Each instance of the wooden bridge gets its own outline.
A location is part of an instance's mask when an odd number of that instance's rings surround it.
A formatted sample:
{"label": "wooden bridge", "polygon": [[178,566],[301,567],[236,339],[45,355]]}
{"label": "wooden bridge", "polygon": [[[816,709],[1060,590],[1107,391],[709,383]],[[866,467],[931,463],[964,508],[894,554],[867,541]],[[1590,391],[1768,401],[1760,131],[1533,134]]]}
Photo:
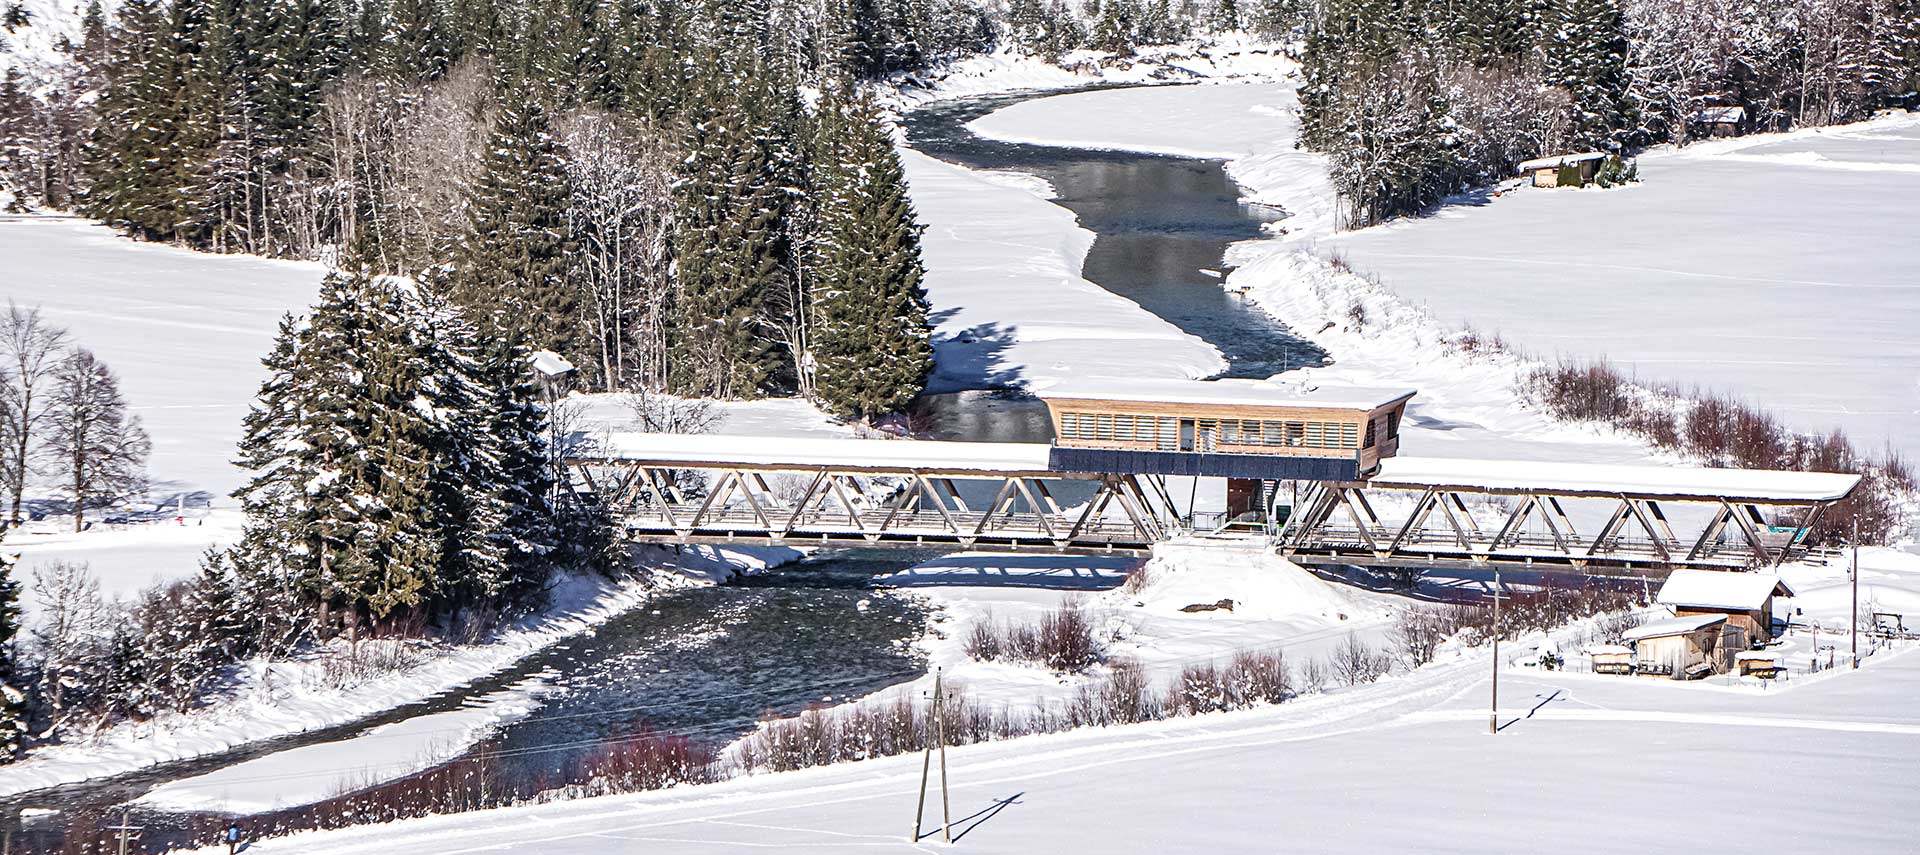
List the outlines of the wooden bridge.
{"label": "wooden bridge", "polygon": [[1740,569],[1776,565],[1805,553],[1802,537],[1828,506],[1852,492],[1856,475],[1391,457],[1365,480],[1289,482],[1283,488],[1305,490],[1299,503],[1280,504],[1281,482],[1262,482],[1263,509],[1199,532],[1164,475],[1052,469],[1049,444],[617,434],[569,455],[577,485],[617,512],[631,538],[643,542],[890,546],[1095,553],[1142,551],[1179,534],[1264,538],[1282,554],[1301,563],[1386,567],[1499,566],[1591,572],[1649,572],[1679,568]]}

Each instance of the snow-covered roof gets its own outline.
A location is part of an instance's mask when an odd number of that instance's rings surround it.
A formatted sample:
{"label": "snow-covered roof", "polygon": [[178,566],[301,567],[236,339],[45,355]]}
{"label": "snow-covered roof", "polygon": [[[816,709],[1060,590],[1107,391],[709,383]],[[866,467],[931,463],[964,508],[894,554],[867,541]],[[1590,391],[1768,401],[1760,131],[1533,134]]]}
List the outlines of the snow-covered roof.
{"label": "snow-covered roof", "polygon": [[576,366],[558,354],[549,350],[539,350],[530,355],[529,360],[535,370],[545,376],[553,377],[572,372],[576,370]]}
{"label": "snow-covered roof", "polygon": [[1050,444],[720,435],[690,435],[624,432],[611,434],[582,457],[662,464],[707,465],[763,469],[811,470],[827,467],[852,470],[915,470],[925,472],[1047,473]]}
{"label": "snow-covered roof", "polygon": [[1693,121],[1705,123],[1737,123],[1743,121],[1745,117],[1745,111],[1743,107],[1736,106],[1705,107],[1691,116]]}
{"label": "snow-covered roof", "polygon": [[1609,156],[1606,152],[1585,152],[1580,153],[1548,156],[1522,162],[1517,166],[1518,171],[1527,172],[1542,169],[1557,168],[1568,165],[1583,162],[1603,159]]}
{"label": "snow-covered roof", "polygon": [[1669,606],[1747,611],[1762,608],[1771,595],[1794,596],[1792,589],[1778,576],[1760,573],[1682,569],[1672,571],[1658,594],[1657,603]]}
{"label": "snow-covered roof", "polygon": [[1736,661],[1763,661],[1772,662],[1782,658],[1783,654],[1776,651],[1765,650],[1751,651],[1738,652],[1735,657]]}
{"label": "snow-covered roof", "polygon": [[1435,487],[1497,493],[1547,492],[1565,496],[1631,497],[1653,499],[1725,499],[1729,501],[1760,503],[1803,503],[1836,501],[1851,493],[1860,480],[1860,475],[1759,470],[1568,463],[1537,461],[1396,457],[1382,460],[1379,473],[1370,479],[1370,484],[1414,488]]}
{"label": "snow-covered roof", "polygon": [[1723,623],[1728,619],[1725,615],[1690,615],[1647,623],[1623,633],[1624,641],[1633,642],[1654,638],[1685,634]]}
{"label": "snow-covered roof", "polygon": [[1412,397],[1418,391],[1410,388],[1380,388],[1292,383],[1267,380],[1232,378],[1211,380],[1147,379],[1143,378],[1084,378],[1036,392],[1044,400],[1095,400],[1231,406],[1302,407],[1372,411]]}
{"label": "snow-covered roof", "polygon": [[1595,644],[1586,646],[1583,650],[1588,656],[1615,655],[1628,655],[1632,653],[1632,649],[1624,645],[1610,644]]}

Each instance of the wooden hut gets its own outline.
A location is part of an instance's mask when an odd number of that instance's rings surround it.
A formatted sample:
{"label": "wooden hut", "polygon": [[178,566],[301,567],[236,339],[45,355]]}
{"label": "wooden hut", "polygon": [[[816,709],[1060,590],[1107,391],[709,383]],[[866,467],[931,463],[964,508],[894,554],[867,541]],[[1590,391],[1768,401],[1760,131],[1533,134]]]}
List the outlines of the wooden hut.
{"label": "wooden hut", "polygon": [[1594,180],[1601,165],[1609,155],[1604,152],[1587,152],[1574,154],[1555,155],[1522,162],[1518,167],[1519,174],[1530,179],[1533,186],[1550,188],[1557,187],[1583,187]]}
{"label": "wooden hut", "polygon": [[1747,644],[1763,644],[1772,640],[1773,599],[1777,596],[1795,596],[1792,588],[1778,576],[1760,573],[1699,570],[1675,570],[1669,576],[1656,598],[1657,603],[1672,608],[1677,616],[1721,615],[1743,635]]}
{"label": "wooden hut", "polygon": [[1624,633],[1623,638],[1634,650],[1634,672],[1641,675],[1674,677],[1689,679],[1706,676],[1714,672],[1713,663],[1719,648],[1719,641],[1728,617],[1716,614],[1677,617],[1645,624]]}
{"label": "wooden hut", "polygon": [[529,363],[542,388],[542,398],[549,403],[556,401],[570,393],[573,379],[577,373],[576,367],[562,356],[549,350],[539,350],[528,356]]}
{"label": "wooden hut", "polygon": [[1633,649],[1624,645],[1608,644],[1588,645],[1584,650],[1590,661],[1593,673],[1606,674],[1631,674],[1633,670],[1632,661]]}
{"label": "wooden hut", "polygon": [[1737,106],[1717,106],[1704,108],[1688,117],[1692,135],[1699,137],[1722,137],[1739,135],[1746,118],[1745,108]]}

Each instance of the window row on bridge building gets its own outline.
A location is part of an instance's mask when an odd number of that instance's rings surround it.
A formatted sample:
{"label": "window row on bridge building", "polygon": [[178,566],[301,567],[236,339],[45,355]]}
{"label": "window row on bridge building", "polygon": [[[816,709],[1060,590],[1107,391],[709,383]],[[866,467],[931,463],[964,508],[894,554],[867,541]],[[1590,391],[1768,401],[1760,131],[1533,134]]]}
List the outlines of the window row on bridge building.
{"label": "window row on bridge building", "polygon": [[1176,417],[1064,411],[1059,413],[1060,439],[1066,441],[1105,443],[1167,451],[1192,450],[1207,452],[1233,449],[1294,448],[1351,450],[1374,445],[1374,426],[1369,422],[1364,445],[1359,426],[1350,422],[1294,421],[1247,419],[1191,419],[1193,436],[1183,443],[1181,420]]}

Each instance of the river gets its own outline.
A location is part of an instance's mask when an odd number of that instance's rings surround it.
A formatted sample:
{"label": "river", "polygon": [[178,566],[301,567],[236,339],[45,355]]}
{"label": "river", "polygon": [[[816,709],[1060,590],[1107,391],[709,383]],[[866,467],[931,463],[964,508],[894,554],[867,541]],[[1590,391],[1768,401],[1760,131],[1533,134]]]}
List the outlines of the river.
{"label": "river", "polygon": [[[626,736],[639,721],[656,730],[699,733],[717,742],[748,731],[765,710],[789,715],[810,704],[866,694],[923,670],[911,643],[924,634],[927,616],[915,600],[872,588],[872,578],[922,562],[932,554],[869,550],[825,552],[807,561],[727,585],[665,593],[593,630],[554,645],[497,674],[438,696],[358,721],[121,775],[0,800],[0,824],[15,829],[20,807],[102,810],[137,797],[161,783],[201,774],[280,750],[346,738],[382,724],[450,709],[538,674],[554,689],[530,715],[499,728],[486,749],[506,753],[507,774],[519,780],[559,783],[597,741]],[[1289,368],[1326,364],[1326,354],[1220,287],[1221,259],[1229,244],[1262,236],[1262,225],[1284,216],[1277,210],[1243,204],[1219,161],[1014,144],[981,139],[963,127],[969,120],[1038,94],[1026,93],[937,104],[915,111],[904,121],[911,145],[929,155],[968,167],[1028,172],[1049,181],[1059,202],[1097,235],[1082,275],[1221,349],[1230,366],[1222,377],[1264,377]],[[923,407],[923,426],[937,438],[975,441],[1045,441],[1051,438],[1042,405],[1011,389],[937,395]],[[149,850],[180,841],[211,818],[136,811],[131,816]],[[60,846],[63,823],[55,819],[24,830],[12,845],[49,849]]]}

